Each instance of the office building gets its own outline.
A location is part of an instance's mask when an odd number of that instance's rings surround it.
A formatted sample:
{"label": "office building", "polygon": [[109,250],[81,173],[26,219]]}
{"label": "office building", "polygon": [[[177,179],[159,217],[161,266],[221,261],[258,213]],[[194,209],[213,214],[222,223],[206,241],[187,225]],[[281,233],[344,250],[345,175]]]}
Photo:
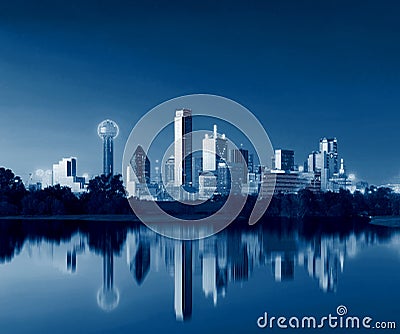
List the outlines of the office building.
{"label": "office building", "polygon": [[[313,151],[313,152],[309,154],[305,165],[306,168],[305,169],[306,172],[316,172],[317,170],[317,166],[321,164],[319,163],[318,162],[319,156],[319,152]],[[320,170],[320,167],[319,168]]]}
{"label": "office building", "polygon": [[224,133],[220,137],[217,132],[217,125],[214,125],[212,137],[207,134],[205,136],[202,143],[203,159],[203,171],[216,171],[219,163],[227,160],[228,148],[227,144],[227,140]]}
{"label": "office building", "polygon": [[299,173],[295,172],[285,172],[281,170],[265,170],[263,174],[263,180],[262,187],[266,188],[261,190],[264,190],[264,194],[272,195],[273,190],[273,194],[277,194],[281,193],[285,194],[292,193],[297,193],[301,188],[302,190],[302,185],[299,181]]}
{"label": "office building", "polygon": [[130,160],[130,167],[131,165],[133,171],[136,176],[137,183],[141,183],[142,184],[146,183],[149,184],[150,182],[150,173],[151,168],[150,165],[150,161],[147,156],[142,147],[139,144]]}
{"label": "office building", "polygon": [[194,155],[194,165],[193,170],[194,168],[193,179],[193,187],[197,189],[199,188],[199,177],[201,173],[203,170],[203,161],[202,152],[194,152],[193,157]]}
{"label": "office building", "polygon": [[84,191],[85,182],[85,178],[77,176],[77,160],[74,156],[69,158],[64,158],[60,160],[58,164],[53,164],[53,178],[52,185],[58,185],[63,186],[71,188],[71,191],[76,193]]}
{"label": "office building", "polygon": [[242,190],[242,185],[247,184],[248,166],[248,150],[242,149],[232,149],[231,153],[229,165],[231,175],[231,189],[234,194],[241,194]]}
{"label": "office building", "polygon": [[179,109],[175,111],[174,126],[174,156],[175,160],[174,167],[174,186],[192,186],[192,132],[192,113],[190,109]]}
{"label": "office building", "polygon": [[219,162],[217,168],[217,193],[221,195],[225,196],[229,195],[231,187],[231,176],[230,171],[226,162]]}
{"label": "office building", "polygon": [[209,172],[205,171],[200,174],[199,179],[199,199],[203,199],[204,200],[212,197],[217,190],[217,177],[214,172]]}
{"label": "office building", "polygon": [[248,155],[248,172],[250,173],[254,173],[254,155],[255,154],[251,153],[249,154]]}
{"label": "office building", "polygon": [[163,184],[166,186],[170,186],[174,184],[174,175],[175,163],[175,159],[173,155],[167,159],[165,163],[164,168]]}
{"label": "office building", "polygon": [[293,150],[289,150],[277,149],[279,150],[275,150],[275,152],[273,160],[273,168],[279,170],[288,171],[286,172],[293,171],[294,171],[294,152]]}
{"label": "office building", "polygon": [[339,174],[338,155],[338,147],[336,138],[326,139],[328,138],[321,138],[320,141],[320,149],[319,166],[321,170],[321,186],[323,190],[327,190],[329,186],[328,183],[330,178],[334,177],[334,174]]}

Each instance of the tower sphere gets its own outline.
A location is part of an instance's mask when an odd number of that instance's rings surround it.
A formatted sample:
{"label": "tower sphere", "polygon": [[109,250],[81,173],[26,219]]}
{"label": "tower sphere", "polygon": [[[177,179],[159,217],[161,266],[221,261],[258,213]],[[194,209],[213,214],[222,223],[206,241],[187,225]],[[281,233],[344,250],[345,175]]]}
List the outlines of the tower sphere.
{"label": "tower sphere", "polygon": [[99,307],[103,310],[107,312],[109,312],[113,310],[118,306],[120,297],[119,291],[117,288],[113,288],[109,290],[106,289],[102,287],[98,290],[97,297],[97,302]]}
{"label": "tower sphere", "polygon": [[98,132],[99,137],[103,139],[103,138],[108,137],[115,138],[118,136],[119,132],[119,128],[117,124],[117,123],[109,119],[102,121],[98,126],[97,132]]}

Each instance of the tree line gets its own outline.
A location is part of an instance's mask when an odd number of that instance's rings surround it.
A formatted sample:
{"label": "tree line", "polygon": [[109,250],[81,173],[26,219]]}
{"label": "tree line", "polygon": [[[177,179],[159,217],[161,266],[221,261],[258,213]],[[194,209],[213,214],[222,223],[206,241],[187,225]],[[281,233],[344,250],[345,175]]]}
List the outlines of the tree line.
{"label": "tree line", "polygon": [[307,189],[301,190],[296,194],[278,194],[273,197],[267,211],[267,216],[293,218],[316,217],[346,217],[369,216],[400,216],[400,194],[395,193],[389,188],[372,186],[366,189],[364,193],[357,191],[352,194],[350,191],[342,189],[337,193],[331,192],[326,192],[314,193]]}
{"label": "tree line", "polygon": [[97,176],[89,181],[87,191],[77,196],[73,193],[69,187],[64,187],[59,185],[51,186],[40,190],[28,191],[25,188],[20,177],[15,175],[10,169],[0,168],[0,216],[21,215],[57,215],[80,214],[127,214],[131,212],[126,196],[121,175],[103,175]]}
{"label": "tree line", "polygon": [[[15,175],[10,169],[0,168],[0,216],[21,215],[57,215],[80,214],[127,214],[131,213],[121,175],[100,175],[89,181],[87,191],[77,196],[69,188],[58,185],[48,187],[41,190],[31,191],[26,190],[20,177]],[[308,190],[302,190],[295,194],[278,194],[274,196],[268,209],[266,215],[272,217],[302,218],[307,217],[351,217],[363,215],[374,216],[400,216],[400,194],[394,193],[388,188],[370,186],[364,193],[357,192],[353,194],[346,190],[341,190],[337,193],[330,192],[314,193]],[[255,200],[250,198],[250,202]]]}

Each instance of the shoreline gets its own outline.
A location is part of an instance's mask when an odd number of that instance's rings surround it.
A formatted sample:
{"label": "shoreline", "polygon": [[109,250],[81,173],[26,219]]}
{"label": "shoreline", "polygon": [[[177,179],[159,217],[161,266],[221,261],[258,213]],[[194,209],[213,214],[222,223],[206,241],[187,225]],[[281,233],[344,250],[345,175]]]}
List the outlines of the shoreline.
{"label": "shoreline", "polygon": [[141,222],[135,215],[119,214],[121,215],[115,214],[109,214],[111,215],[103,214],[100,215],[62,215],[40,216],[8,216],[0,217],[0,222],[3,221],[44,221],[42,220],[49,221],[94,221],[117,222]]}

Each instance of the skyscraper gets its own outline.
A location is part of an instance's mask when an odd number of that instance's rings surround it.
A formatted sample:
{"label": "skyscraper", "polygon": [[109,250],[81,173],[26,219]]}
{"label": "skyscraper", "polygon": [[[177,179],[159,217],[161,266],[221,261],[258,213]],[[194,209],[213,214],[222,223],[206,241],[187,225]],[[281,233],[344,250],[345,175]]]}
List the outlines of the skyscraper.
{"label": "skyscraper", "polygon": [[118,136],[119,130],[119,126],[113,121],[108,119],[101,122],[98,126],[98,133],[99,137],[103,140],[103,174],[108,175],[113,174],[113,140]]}
{"label": "skyscraper", "polygon": [[218,137],[217,129],[217,125],[214,125],[213,132],[213,136],[211,137],[206,134],[204,139],[202,143],[203,159],[203,171],[216,171],[219,163],[223,161],[227,161],[228,148],[227,147],[227,140],[224,134]]}
{"label": "skyscraper", "polygon": [[242,190],[242,185],[247,183],[248,167],[248,150],[240,148],[242,149],[235,149],[231,150],[231,160],[229,164],[230,165],[231,191],[235,194],[240,194]]}
{"label": "skyscraper", "polygon": [[179,109],[175,111],[174,126],[174,135],[175,133],[174,150],[175,163],[174,166],[174,186],[180,186],[184,185],[188,186],[192,185],[192,137],[192,113],[190,109]]}
{"label": "skyscraper", "polygon": [[325,168],[329,169],[329,173],[328,177],[333,177],[333,175],[338,173],[339,171],[338,150],[337,140],[336,138],[326,139],[328,138],[324,138],[320,140],[320,152],[326,154],[325,161]]}
{"label": "skyscraper", "polygon": [[130,161],[130,164],[136,176],[138,181],[137,182],[142,184],[146,183],[150,183],[150,161],[147,156],[142,147],[142,146],[138,145]]}
{"label": "skyscraper", "polygon": [[321,189],[325,191],[328,187],[328,183],[330,178],[339,173],[338,154],[337,139],[335,138],[328,139],[323,137],[320,141],[320,155],[317,166],[321,171]]}
{"label": "skyscraper", "polygon": [[318,163],[317,164],[318,156],[319,152],[314,151],[308,155],[308,158],[305,165],[307,167],[306,171],[309,172],[315,172],[317,171],[317,167]]}

